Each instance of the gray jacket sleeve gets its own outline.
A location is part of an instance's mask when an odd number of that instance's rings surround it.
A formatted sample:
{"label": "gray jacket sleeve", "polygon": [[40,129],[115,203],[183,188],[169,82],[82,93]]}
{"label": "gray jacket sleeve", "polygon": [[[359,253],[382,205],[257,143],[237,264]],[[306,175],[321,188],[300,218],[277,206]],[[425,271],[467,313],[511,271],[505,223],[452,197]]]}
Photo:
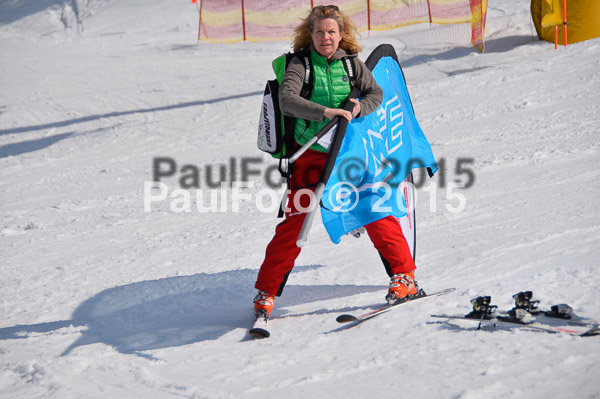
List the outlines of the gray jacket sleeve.
{"label": "gray jacket sleeve", "polygon": [[356,85],[359,89],[360,95],[361,111],[357,118],[365,116],[373,112],[382,104],[383,98],[383,92],[382,90],[375,80],[371,72],[361,60],[356,57],[355,59],[356,73]]}
{"label": "gray jacket sleeve", "polygon": [[297,118],[315,121],[322,121],[325,119],[324,114],[325,107],[303,98],[300,95],[305,75],[305,67],[302,61],[299,57],[294,57],[288,65],[281,83],[279,91],[279,98],[280,108],[284,115],[291,116]]}
{"label": "gray jacket sleeve", "polygon": [[[301,97],[300,94],[302,87],[305,74],[305,68],[301,59],[294,57],[290,62],[286,70],[279,89],[279,101],[281,111],[286,115],[302,119],[317,121],[325,121],[324,111],[326,107],[315,103]],[[383,91],[377,84],[371,73],[362,61],[355,57],[356,77],[356,85],[360,92],[361,102],[361,113],[356,117],[361,117],[367,115],[377,109],[382,102],[383,98]]]}

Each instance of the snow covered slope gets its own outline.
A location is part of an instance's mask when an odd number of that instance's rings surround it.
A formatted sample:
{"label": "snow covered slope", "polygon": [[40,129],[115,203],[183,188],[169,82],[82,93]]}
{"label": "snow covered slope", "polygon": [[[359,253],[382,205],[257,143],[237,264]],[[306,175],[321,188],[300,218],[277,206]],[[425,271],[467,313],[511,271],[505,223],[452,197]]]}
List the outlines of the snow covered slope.
{"label": "snow covered slope", "polygon": [[[567,302],[579,313],[600,320],[599,229],[600,39],[553,50],[553,44],[535,41],[526,1],[490,0],[485,55],[469,47],[466,26],[420,26],[363,35],[364,58],[380,43],[392,43],[400,56],[418,119],[445,169],[417,192],[417,278],[424,289],[458,288],[454,294],[408,306],[353,329],[340,331],[335,320],[337,313],[364,309],[382,303],[388,280],[369,239],[345,238],[339,246],[330,243],[322,226],[316,222],[282,297],[277,300],[271,339],[246,341],[256,274],[276,224],[275,212],[261,213],[255,200],[274,161],[258,152],[255,141],[261,91],[271,75],[270,60],[289,48],[289,43],[196,44],[197,14],[189,0],[39,0],[0,0],[0,271],[0,398],[125,398],[356,397],[401,396],[423,398],[600,397],[597,366],[600,361],[600,339],[547,335],[533,332],[458,330],[428,316],[434,312],[467,313],[470,298],[487,293],[499,307],[510,308],[513,293],[531,289],[544,306]],[[250,176],[252,197],[234,212],[231,196],[213,212],[172,212],[170,199],[152,204],[151,212],[144,212],[144,182],[152,180],[154,158],[173,158],[178,169],[191,164],[200,172],[201,200],[208,207],[212,182],[218,182],[220,169],[240,179],[242,158],[261,174]],[[472,187],[447,191],[449,182],[468,178],[455,169],[459,163],[475,173]],[[170,191],[180,187],[180,173],[164,180]],[[465,195],[464,211],[449,211],[460,203],[453,193]]]}

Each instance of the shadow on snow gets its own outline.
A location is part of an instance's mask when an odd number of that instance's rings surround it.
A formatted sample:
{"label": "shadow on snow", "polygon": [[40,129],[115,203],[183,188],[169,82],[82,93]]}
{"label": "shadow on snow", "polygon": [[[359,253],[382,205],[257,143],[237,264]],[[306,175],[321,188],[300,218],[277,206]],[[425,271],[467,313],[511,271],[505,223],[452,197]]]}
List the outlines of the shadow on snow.
{"label": "shadow on snow", "polygon": [[[538,42],[543,46],[543,42],[539,42],[536,36],[533,39],[531,35],[514,35],[510,36],[487,40],[485,42],[485,52],[480,55],[478,50],[472,47],[454,47],[448,50],[439,53],[423,54],[404,59],[400,59],[403,68],[414,66],[437,60],[443,61],[454,60],[477,54],[484,58],[487,54],[508,52],[521,46],[530,44],[534,42]],[[441,71],[450,76],[473,72],[493,66],[492,65],[453,71]]]}
{"label": "shadow on snow", "polygon": [[[136,354],[146,357],[141,351],[184,345],[204,341],[217,339],[227,333],[239,328],[249,328],[253,321],[252,301],[255,291],[253,285],[258,270],[245,269],[211,274],[202,273],[189,276],[174,277],[151,281],[138,282],[105,290],[85,301],[73,313],[72,319],[29,325],[20,325],[0,329],[0,340],[27,338],[30,333],[49,333],[65,327],[82,327],[81,336],[64,351],[65,356],[77,347],[97,343],[105,343],[126,354]],[[287,307],[381,290],[385,288],[380,286],[332,285],[304,286],[288,285],[282,297],[278,298],[273,317],[281,317],[288,313],[285,309]],[[316,269],[322,265],[296,267],[295,272]],[[328,313],[328,310],[308,312],[303,315]],[[350,309],[337,309],[330,312],[346,311]],[[293,316],[302,316],[294,312]]]}
{"label": "shadow on snow", "polygon": [[43,11],[54,6],[58,7],[64,5],[64,0],[46,0],[26,1],[12,0],[14,1],[0,0],[0,25],[11,23],[26,17]]}
{"label": "shadow on snow", "polygon": [[11,156],[15,156],[26,153],[37,151],[48,147],[60,141],[68,138],[74,135],[74,133],[71,132],[38,139],[19,142],[0,146],[0,158],[5,158]]}
{"label": "shadow on snow", "polygon": [[248,97],[262,95],[264,91],[256,91],[206,100],[201,100],[150,108],[133,110],[119,111],[95,115],[91,115],[73,119],[29,126],[17,127],[8,129],[0,130],[0,135],[21,133],[47,129],[57,128],[98,120],[104,118],[118,117],[128,115],[150,113],[184,108],[198,106]]}

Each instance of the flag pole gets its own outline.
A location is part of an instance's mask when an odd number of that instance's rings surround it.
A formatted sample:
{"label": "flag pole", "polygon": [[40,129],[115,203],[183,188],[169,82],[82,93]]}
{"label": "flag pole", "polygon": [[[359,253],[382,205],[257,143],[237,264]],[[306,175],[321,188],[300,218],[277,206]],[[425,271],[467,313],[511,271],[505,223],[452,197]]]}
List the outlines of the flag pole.
{"label": "flag pole", "polygon": [[340,117],[336,117],[329,121],[313,138],[312,138],[305,144],[296,151],[289,159],[289,163],[293,163],[302,155],[313,145],[319,140],[333,129],[339,122]]}
{"label": "flag pole", "polygon": [[325,187],[325,183],[319,182],[311,199],[310,205],[297,240],[296,245],[301,248],[305,245],[307,241],[308,233],[312,225],[315,216],[318,210],[320,201]]}

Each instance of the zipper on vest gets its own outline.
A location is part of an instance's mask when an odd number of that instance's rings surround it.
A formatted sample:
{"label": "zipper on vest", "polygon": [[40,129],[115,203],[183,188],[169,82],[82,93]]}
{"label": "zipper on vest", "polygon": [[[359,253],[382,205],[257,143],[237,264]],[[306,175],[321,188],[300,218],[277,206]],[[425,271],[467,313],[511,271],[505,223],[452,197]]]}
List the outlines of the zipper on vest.
{"label": "zipper on vest", "polygon": [[330,64],[328,64],[326,69],[326,73],[328,84],[328,91],[329,103],[332,108],[334,106],[333,89],[333,83],[331,79],[330,68]]}

